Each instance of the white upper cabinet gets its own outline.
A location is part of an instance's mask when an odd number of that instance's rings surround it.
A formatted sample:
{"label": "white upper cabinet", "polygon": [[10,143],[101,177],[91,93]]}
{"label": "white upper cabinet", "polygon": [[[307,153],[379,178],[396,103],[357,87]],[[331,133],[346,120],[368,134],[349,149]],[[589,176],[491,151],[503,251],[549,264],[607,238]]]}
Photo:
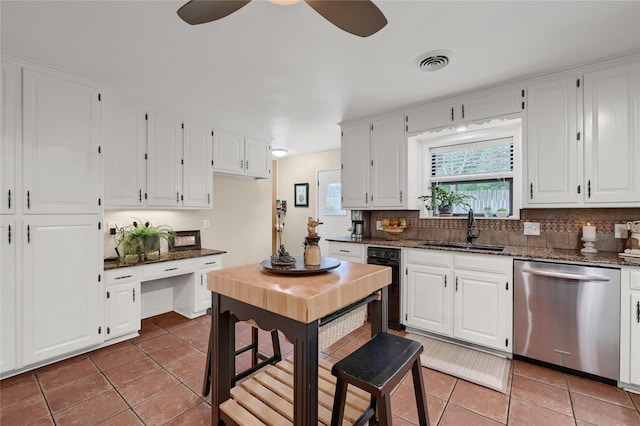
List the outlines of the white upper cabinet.
{"label": "white upper cabinet", "polygon": [[242,136],[220,130],[214,130],[214,141],[213,150],[214,172],[236,174],[244,174],[244,139]]}
{"label": "white upper cabinet", "polygon": [[23,68],[23,191],[22,198],[23,212],[28,214],[83,213],[99,213],[99,163],[99,130],[98,125],[99,95],[96,89],[70,79],[54,76],[27,68]]}
{"label": "white upper cabinet", "polygon": [[245,138],[245,148],[244,152],[245,166],[245,173],[251,176],[267,178],[270,176],[271,160],[271,148],[269,144],[263,141],[250,138]]}
{"label": "white upper cabinet", "polygon": [[361,209],[370,207],[370,185],[371,175],[369,133],[369,123],[364,123],[356,125],[342,128],[341,151],[342,172],[341,175],[342,207],[345,209]]}
{"label": "white upper cabinet", "polygon": [[151,113],[148,113],[147,135],[147,198],[146,202],[148,206],[159,207],[177,207],[181,206],[182,172],[182,123],[175,119]]}
{"label": "white upper cabinet", "polygon": [[539,207],[636,206],[640,199],[640,147],[638,140],[640,132],[640,62],[599,69],[581,76],[565,75],[532,84],[527,88],[527,138],[526,142],[527,178],[524,195],[525,206]]}
{"label": "white upper cabinet", "polygon": [[566,77],[543,82],[529,86],[527,90],[527,154],[528,178],[525,196],[529,204],[561,203],[566,204],[577,203],[579,199],[578,187],[579,181],[577,126],[577,97],[578,89],[576,76]]}
{"label": "white upper cabinet", "polygon": [[184,160],[183,171],[183,192],[182,205],[185,207],[211,207],[212,199],[211,191],[213,178],[212,169],[212,165],[213,131],[209,128],[190,123],[184,123],[183,138],[183,156]]}
{"label": "white upper cabinet", "polygon": [[16,165],[18,161],[18,148],[19,127],[20,83],[20,68],[3,60],[1,64],[1,88],[2,94],[1,117],[2,139],[0,147],[0,160],[1,164],[0,177],[0,214],[14,214],[17,194],[17,170]]}
{"label": "white upper cabinet", "polygon": [[372,206],[376,208],[395,208],[404,206],[406,172],[405,163],[405,148],[406,144],[404,116],[397,116],[371,122],[370,150],[371,148],[372,169],[371,182]]}
{"label": "white upper cabinet", "polygon": [[271,156],[270,145],[264,141],[248,138],[235,134],[221,130],[214,130],[213,155],[214,164],[213,169],[215,173],[220,174],[262,178],[266,178],[270,176],[270,168]]}
{"label": "white upper cabinet", "polygon": [[145,111],[116,100],[107,98],[104,103],[104,158],[105,170],[104,174],[105,190],[105,204],[108,208],[112,206],[125,207],[140,207],[144,205],[144,196],[146,192],[145,179],[146,124]]}
{"label": "white upper cabinet", "polygon": [[23,364],[27,365],[86,348],[103,341],[103,290],[99,275],[102,267],[98,249],[100,232],[96,215],[45,215],[39,216],[26,216],[22,224],[23,268],[22,297],[22,314]]}
{"label": "white upper cabinet", "polygon": [[404,116],[395,116],[355,125],[342,127],[341,155],[342,159],[342,206],[347,209],[380,208],[390,208],[394,209],[407,207],[406,187],[407,177],[406,161],[407,157]]}
{"label": "white upper cabinet", "polygon": [[636,202],[640,200],[640,63],[635,63],[584,74],[584,175],[586,187],[585,203],[603,203]]}
{"label": "white upper cabinet", "polygon": [[522,111],[523,94],[520,88],[495,89],[494,90],[453,99],[426,104],[407,113],[407,133],[417,132],[498,117]]}

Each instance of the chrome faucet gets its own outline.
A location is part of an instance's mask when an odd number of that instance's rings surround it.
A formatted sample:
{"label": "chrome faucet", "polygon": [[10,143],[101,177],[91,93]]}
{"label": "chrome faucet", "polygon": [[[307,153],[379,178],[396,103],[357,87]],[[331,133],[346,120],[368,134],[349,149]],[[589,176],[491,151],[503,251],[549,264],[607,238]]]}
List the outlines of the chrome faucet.
{"label": "chrome faucet", "polygon": [[479,232],[474,234],[473,232],[473,228],[477,226],[476,223],[473,209],[470,208],[468,214],[468,220],[467,239],[467,243],[469,244],[473,244],[473,240],[479,237]]}

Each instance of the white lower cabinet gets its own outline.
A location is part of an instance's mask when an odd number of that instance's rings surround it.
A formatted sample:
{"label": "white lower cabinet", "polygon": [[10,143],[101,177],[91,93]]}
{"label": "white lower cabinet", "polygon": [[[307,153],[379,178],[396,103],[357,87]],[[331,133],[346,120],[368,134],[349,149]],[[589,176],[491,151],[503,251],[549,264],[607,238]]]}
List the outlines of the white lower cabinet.
{"label": "white lower cabinet", "polygon": [[0,261],[1,263],[0,274],[1,283],[0,288],[0,374],[15,369],[17,364],[17,355],[16,351],[17,347],[17,301],[16,297],[17,285],[17,253],[16,244],[18,240],[16,230],[16,221],[11,218],[6,218],[0,215]]}
{"label": "white lower cabinet", "polygon": [[105,339],[113,339],[128,334],[135,333],[139,330],[141,325],[140,300],[140,281],[137,268],[132,267],[128,268],[122,268],[105,272],[105,279],[107,286],[106,296],[107,300],[105,314],[106,335]]}
{"label": "white lower cabinet", "polygon": [[101,261],[98,250],[99,239],[98,218],[94,215],[80,216],[32,216],[24,219],[21,233],[23,250],[22,311],[22,360],[24,366],[88,348],[103,342],[104,336],[102,328],[103,318],[101,270]]}
{"label": "white lower cabinet", "polygon": [[621,271],[621,346],[620,355],[621,361],[620,382],[633,385],[635,390],[640,390],[640,268],[623,267]]}
{"label": "white lower cabinet", "polygon": [[334,241],[329,241],[328,244],[329,248],[329,252],[328,256],[340,260],[359,263],[365,263],[366,260],[365,255],[366,249],[365,244]]}
{"label": "white lower cabinet", "polygon": [[207,274],[212,271],[217,270],[222,268],[222,255],[216,255],[201,258],[199,264],[199,268],[196,274],[196,284],[194,306],[194,313],[204,314],[207,308],[211,307],[211,292],[207,286]]}
{"label": "white lower cabinet", "polygon": [[512,352],[512,259],[508,257],[478,254],[457,253],[422,249],[405,249],[404,255],[406,279],[405,292],[406,325],[417,329],[439,334],[507,352]]}

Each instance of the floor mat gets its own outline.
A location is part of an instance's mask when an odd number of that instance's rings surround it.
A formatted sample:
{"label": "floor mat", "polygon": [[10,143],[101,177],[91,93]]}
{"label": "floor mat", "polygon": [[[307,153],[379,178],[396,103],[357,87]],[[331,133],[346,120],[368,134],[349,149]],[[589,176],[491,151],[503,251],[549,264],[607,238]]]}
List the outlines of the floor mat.
{"label": "floor mat", "polygon": [[510,369],[510,363],[509,359],[458,345],[423,336],[410,336],[423,343],[424,351],[421,357],[421,362],[424,366],[506,394]]}

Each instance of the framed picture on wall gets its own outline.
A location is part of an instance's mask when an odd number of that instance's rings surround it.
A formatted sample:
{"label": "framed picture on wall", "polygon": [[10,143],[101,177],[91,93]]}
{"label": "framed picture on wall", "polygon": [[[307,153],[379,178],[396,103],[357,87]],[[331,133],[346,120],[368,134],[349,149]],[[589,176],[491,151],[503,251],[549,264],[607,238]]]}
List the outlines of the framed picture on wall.
{"label": "framed picture on wall", "polygon": [[309,183],[295,183],[294,186],[294,207],[308,207],[309,205],[308,197],[309,197]]}

